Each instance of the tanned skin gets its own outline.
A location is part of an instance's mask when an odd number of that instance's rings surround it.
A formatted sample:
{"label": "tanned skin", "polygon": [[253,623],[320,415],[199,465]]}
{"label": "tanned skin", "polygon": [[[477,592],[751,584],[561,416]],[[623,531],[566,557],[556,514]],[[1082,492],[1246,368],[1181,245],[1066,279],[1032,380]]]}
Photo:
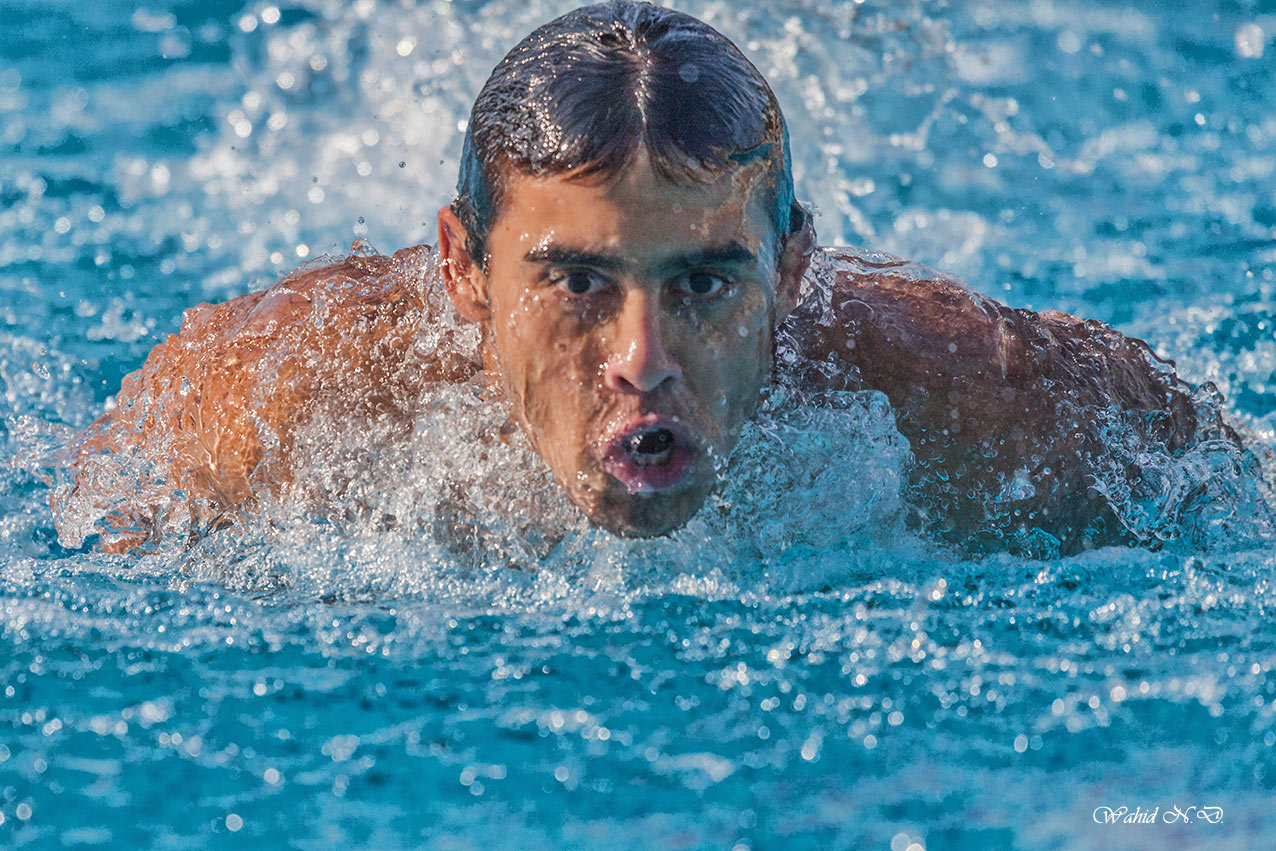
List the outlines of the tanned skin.
{"label": "tanned skin", "polygon": [[[798,382],[808,388],[880,390],[887,395],[913,452],[915,499],[926,515],[922,524],[949,541],[1004,549],[1000,535],[1035,526],[1059,538],[1064,552],[1126,540],[1125,532],[1094,484],[1093,461],[1109,451],[1099,410],[1118,410],[1135,439],[1175,454],[1205,433],[1239,444],[1236,434],[1214,414],[1202,423],[1189,386],[1142,341],[1124,336],[1104,324],[1055,311],[1036,312],[1009,308],[974,292],[955,278],[886,256],[839,250],[832,253],[850,268],[838,274],[827,306],[812,299],[798,308],[780,332],[801,353]],[[1032,496],[997,505],[1001,529],[989,529],[989,504],[1014,478],[1031,486]],[[831,356],[841,371],[810,368]]]}
{"label": "tanned skin", "polygon": [[[271,287],[215,305],[201,304],[184,312],[181,330],[153,349],[142,368],[124,378],[114,407],[86,429],[69,450],[72,486],[54,494],[55,515],[81,488],[99,486],[100,460],[106,453],[127,453],[139,459],[167,459],[159,475],[169,490],[183,492],[187,498],[177,510],[190,511],[193,534],[224,526],[264,488],[274,491],[291,483],[297,431],[318,412],[331,418],[389,420],[407,428],[410,403],[431,381],[466,381],[480,365],[456,357],[443,360],[417,357],[412,348],[419,325],[436,319],[423,296],[421,274],[429,248],[405,249],[392,257],[354,254],[336,264],[287,276]],[[172,509],[169,494],[138,493],[126,509],[105,518],[99,547],[105,552],[126,552],[148,541],[159,525],[158,511]]]}
{"label": "tanned skin", "polygon": [[[1220,422],[1199,423],[1186,386],[1142,344],[1096,322],[1005,307],[975,293],[956,279],[882,255],[843,248],[832,252],[837,270],[830,287],[797,296],[814,245],[811,228],[784,237],[771,233],[748,179],[689,189],[664,184],[639,162],[619,181],[595,188],[559,179],[514,181],[507,195],[512,233],[492,250],[492,262],[512,269],[540,256],[525,248],[575,233],[578,241],[596,232],[625,259],[621,271],[570,270],[587,303],[554,282],[543,290],[490,278],[465,251],[465,233],[447,207],[439,215],[445,282],[459,315],[484,327],[483,361],[418,352],[415,341],[450,309],[429,298],[428,247],[406,248],[393,256],[361,255],[285,278],[267,290],[186,311],[181,329],[153,350],[140,370],[125,378],[114,406],[66,450],[69,475],[54,496],[55,517],[80,488],[102,488],[102,459],[114,453],[149,459],[165,446],[158,477],[170,493],[138,493],[99,524],[101,550],[124,553],[153,539],[164,511],[189,511],[193,537],[227,524],[260,494],[289,487],[301,427],[316,417],[389,421],[408,431],[413,403],[436,381],[460,382],[483,370],[514,407],[512,413],[577,504],[595,522],[624,534],[660,534],[694,514],[708,489],[703,478],[663,493],[628,498],[613,480],[581,495],[571,491],[590,463],[558,448],[580,449],[581,436],[554,437],[555,423],[523,405],[538,353],[519,352],[538,340],[505,343],[492,312],[504,285],[531,322],[547,309],[559,329],[567,315],[600,352],[593,404],[693,423],[709,398],[733,398],[722,431],[693,438],[728,452],[771,366],[772,378],[814,396],[829,390],[879,390],[888,397],[915,455],[914,496],[920,526],[950,541],[991,534],[990,547],[1017,529],[1039,527],[1059,539],[1065,552],[1122,540],[1122,527],[1093,488],[1090,461],[1104,449],[1094,410],[1116,405],[1147,438],[1174,452],[1192,441],[1200,428],[1227,429]],[[736,336],[701,318],[681,331],[656,302],[687,291],[687,274],[698,275],[696,289],[711,289],[704,276],[739,277],[737,302],[695,301],[690,309],[766,325]],[[663,245],[709,238],[747,247],[757,269],[654,273]],[[694,351],[722,345],[730,363],[766,358],[743,374],[705,373]],[[681,231],[666,212],[676,207],[693,226]],[[987,505],[1000,496],[1001,519],[990,525]],[[1003,493],[1011,480],[1032,485],[1009,499]],[[672,519],[662,527],[658,509],[665,504]]]}

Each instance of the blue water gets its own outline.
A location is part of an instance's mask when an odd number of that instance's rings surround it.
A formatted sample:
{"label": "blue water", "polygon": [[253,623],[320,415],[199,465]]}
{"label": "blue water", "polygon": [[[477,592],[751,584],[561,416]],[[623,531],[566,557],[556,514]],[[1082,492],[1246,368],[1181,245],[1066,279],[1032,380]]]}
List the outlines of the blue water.
{"label": "blue water", "polygon": [[[42,453],[101,412],[121,380],[192,304],[235,296],[362,235],[384,250],[431,239],[433,210],[449,199],[467,106],[490,68],[518,37],[571,4],[552,2],[151,2],[0,2],[0,578],[0,846],[498,848],[1256,848],[1276,844],[1276,547],[1256,516],[1227,541],[1171,538],[1157,550],[1107,549],[1065,559],[961,558],[916,537],[897,521],[905,449],[876,401],[855,395],[825,411],[771,411],[744,441],[732,486],[674,540],[625,544],[584,528],[555,499],[526,450],[512,447],[507,467],[484,467],[492,516],[530,499],[571,533],[547,553],[521,529],[496,529],[481,556],[450,553],[427,533],[270,507],[259,525],[217,535],[192,550],[113,558],[59,544],[39,477]],[[1270,482],[1276,466],[1276,3],[920,2],[685,3],[739,43],[773,83],[791,123],[799,194],[815,203],[823,243],[865,244],[949,270],[1015,306],[1078,312],[1145,339],[1193,382],[1214,381]],[[486,434],[475,400],[465,388],[438,398],[405,457],[362,435],[331,435],[348,465],[373,470],[361,491],[406,516],[439,508],[439,476],[426,451],[460,421]],[[1098,806],[1191,811],[1191,822],[1100,825]],[[782,471],[766,462],[777,444],[793,453]],[[1217,824],[1195,817],[1205,805],[1222,808]],[[1131,513],[1164,509],[1156,493]]]}

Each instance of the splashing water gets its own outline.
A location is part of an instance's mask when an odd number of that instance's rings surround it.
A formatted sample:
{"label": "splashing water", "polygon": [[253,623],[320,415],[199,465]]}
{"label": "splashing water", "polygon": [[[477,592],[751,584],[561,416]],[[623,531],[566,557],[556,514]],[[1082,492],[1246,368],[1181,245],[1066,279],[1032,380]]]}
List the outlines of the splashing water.
{"label": "splashing water", "polygon": [[[0,841],[7,847],[201,845],[593,847],[1262,847],[1271,844],[1276,721],[1271,542],[1263,533],[1276,447],[1276,282],[1272,18],[1261,4],[1210,2],[1171,12],[1082,2],[685,3],[739,44],[774,85],[790,124],[799,196],[814,201],[823,243],[856,242],[953,271],[1011,305],[1094,316],[1148,341],[1192,382],[1213,381],[1251,456],[1207,440],[1174,459],[1151,452],[1116,415],[1109,422],[1110,465],[1099,473],[1126,526],[1159,549],[1106,549],[1066,558],[964,557],[931,545],[907,529],[909,453],[876,393],[801,399],[776,392],[743,437],[712,504],[670,539],[624,542],[587,527],[560,495],[541,463],[470,383],[419,398],[408,440],[344,421],[315,422],[307,486],[333,507],[286,492],[234,529],[134,558],[63,548],[51,524],[40,456],[91,421],[190,305],[240,294],[363,235],[392,246],[432,239],[432,212],[449,199],[469,102],[504,49],[571,3],[374,2],[80,4],[49,10],[9,0],[0,49],[0,443],[0,714]],[[1097,825],[1099,807],[1222,807],[1222,822]]]}

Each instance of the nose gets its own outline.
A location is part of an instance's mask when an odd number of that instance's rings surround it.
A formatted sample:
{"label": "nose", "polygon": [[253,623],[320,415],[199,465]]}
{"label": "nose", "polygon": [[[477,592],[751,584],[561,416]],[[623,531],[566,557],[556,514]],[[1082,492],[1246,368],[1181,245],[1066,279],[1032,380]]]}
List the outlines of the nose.
{"label": "nose", "polygon": [[615,326],[615,338],[610,356],[604,366],[604,385],[613,391],[647,393],[668,382],[675,382],[681,378],[681,369],[669,350],[661,331],[658,309],[646,292],[635,289],[627,293]]}

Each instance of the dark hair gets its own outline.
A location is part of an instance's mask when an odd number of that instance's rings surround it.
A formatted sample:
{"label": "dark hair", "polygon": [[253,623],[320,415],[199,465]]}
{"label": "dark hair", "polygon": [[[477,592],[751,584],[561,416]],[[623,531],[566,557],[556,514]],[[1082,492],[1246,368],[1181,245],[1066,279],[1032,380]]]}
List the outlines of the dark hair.
{"label": "dark hair", "polygon": [[614,177],[628,164],[642,143],[657,174],[676,183],[707,182],[724,169],[763,159],[771,161],[768,204],[778,235],[798,228],[807,214],[794,202],[787,130],[778,102],[763,76],[727,38],[694,17],[644,2],[619,0],[577,9],[538,28],[519,43],[498,64],[476,98],[467,128],[453,210],[468,232],[468,253],[486,267],[486,239],[500,202],[506,170],[537,175],[573,172],[573,176]]}

